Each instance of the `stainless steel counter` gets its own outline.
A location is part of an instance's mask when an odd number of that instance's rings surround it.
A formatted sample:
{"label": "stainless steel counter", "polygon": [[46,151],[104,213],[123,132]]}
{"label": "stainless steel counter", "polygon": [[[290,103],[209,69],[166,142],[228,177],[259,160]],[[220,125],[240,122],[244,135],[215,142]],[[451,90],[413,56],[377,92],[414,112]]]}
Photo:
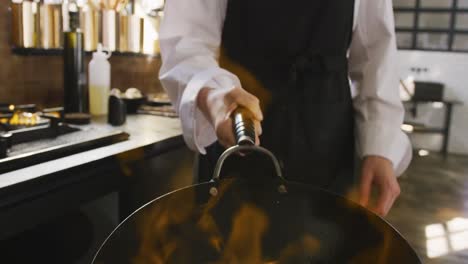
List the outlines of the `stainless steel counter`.
{"label": "stainless steel counter", "polygon": [[[2,174],[0,174],[0,189],[4,188],[30,180],[36,179],[40,177],[83,165],[87,163],[113,156],[151,145],[164,143],[164,141],[177,137],[181,137],[182,133],[179,119],[144,115],[128,115],[126,123],[122,126],[117,128],[131,135],[129,140],[111,145],[91,150],[32,166]],[[103,118],[93,120],[93,126],[111,127]]]}

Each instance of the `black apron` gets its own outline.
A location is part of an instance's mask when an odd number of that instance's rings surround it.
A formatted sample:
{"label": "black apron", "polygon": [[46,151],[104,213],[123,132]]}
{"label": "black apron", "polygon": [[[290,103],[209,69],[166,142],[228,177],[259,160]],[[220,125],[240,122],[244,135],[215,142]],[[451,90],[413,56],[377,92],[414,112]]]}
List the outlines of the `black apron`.
{"label": "black apron", "polygon": [[[220,65],[240,77],[243,88],[257,96],[261,100],[265,119],[262,125],[261,145],[269,149],[280,159],[286,178],[290,180],[314,185],[343,195],[354,182],[354,113],[349,83],[347,54],[352,34],[354,7],[354,0],[292,0],[286,2],[282,0],[228,0],[227,12],[223,28]],[[234,157],[226,163],[222,175],[227,176],[237,176],[258,177],[258,175],[274,175],[269,160],[263,157],[251,155],[246,157]],[[203,182],[211,179],[214,166],[218,158],[224,149],[218,142],[207,148],[207,155],[200,157],[199,181]]]}

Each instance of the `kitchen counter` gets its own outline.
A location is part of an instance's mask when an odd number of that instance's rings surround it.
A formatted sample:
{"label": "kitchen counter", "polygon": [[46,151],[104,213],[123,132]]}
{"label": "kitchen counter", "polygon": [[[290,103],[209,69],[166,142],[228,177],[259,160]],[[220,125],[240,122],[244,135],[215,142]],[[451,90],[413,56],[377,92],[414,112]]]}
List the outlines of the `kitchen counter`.
{"label": "kitchen counter", "polygon": [[[130,138],[126,141],[87,151],[9,172],[0,175],[0,227],[0,238],[13,234],[19,229],[24,229],[32,226],[39,222],[46,221],[48,216],[65,211],[106,194],[115,191],[124,186],[129,175],[127,165],[135,161],[151,158],[172,150],[184,147],[180,123],[179,119],[144,115],[128,115],[126,124],[116,128],[130,134]],[[99,126],[109,126],[104,119],[94,119],[93,124]]]}
{"label": "kitchen counter", "polygon": [[[131,115],[127,117],[127,122],[122,126],[116,128],[130,134],[129,140],[103,147],[87,151],[25,168],[2,174],[0,174],[0,194],[3,189],[16,184],[75,167],[91,162],[120,154],[129,151],[156,144],[163,144],[165,140],[178,139],[173,143],[180,144],[181,134],[180,122],[178,119],[144,115]],[[92,123],[102,126],[111,127],[104,119],[94,119]]]}

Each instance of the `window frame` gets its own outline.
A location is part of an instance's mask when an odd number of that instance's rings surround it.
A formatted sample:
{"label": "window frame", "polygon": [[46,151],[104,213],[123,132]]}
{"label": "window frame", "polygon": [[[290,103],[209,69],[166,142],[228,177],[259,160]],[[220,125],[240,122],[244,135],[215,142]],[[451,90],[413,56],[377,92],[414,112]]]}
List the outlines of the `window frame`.
{"label": "window frame", "polygon": [[[422,0],[415,0],[415,7],[402,7],[394,6],[394,13],[409,13],[414,14],[413,27],[396,27],[396,33],[411,33],[411,43],[410,47],[399,47],[400,50],[415,50],[434,51],[455,52],[468,53],[468,47],[462,50],[454,48],[455,35],[464,35],[468,36],[468,29],[456,29],[457,15],[460,14],[468,14],[468,8],[458,8],[458,0],[452,0],[452,6],[444,8],[440,7],[422,7]],[[450,14],[449,29],[431,28],[421,28],[419,25],[419,18],[421,13],[427,13],[425,12],[436,13]],[[437,33],[448,34],[447,49],[440,49],[424,48],[418,47],[418,37],[420,33]]]}

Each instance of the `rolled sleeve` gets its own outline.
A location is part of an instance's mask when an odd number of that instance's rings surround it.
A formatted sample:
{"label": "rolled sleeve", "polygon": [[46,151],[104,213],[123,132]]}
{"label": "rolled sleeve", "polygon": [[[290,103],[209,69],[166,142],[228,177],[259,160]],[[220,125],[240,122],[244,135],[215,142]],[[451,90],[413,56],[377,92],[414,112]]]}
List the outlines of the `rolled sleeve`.
{"label": "rolled sleeve", "polygon": [[407,136],[399,130],[399,127],[389,125],[384,122],[358,122],[358,128],[357,126],[358,134],[357,143],[360,154],[361,157],[370,156],[378,156],[386,158],[392,162],[396,175],[400,176],[408,167],[412,157],[412,151],[410,142]]}
{"label": "rolled sleeve", "polygon": [[358,93],[354,100],[354,106],[356,114],[357,148],[361,157],[374,155],[386,158],[392,162],[396,175],[401,175],[406,169],[411,161],[412,153],[410,141],[401,129],[404,115],[404,108],[399,97],[396,55],[396,43],[393,12],[391,0],[360,0],[359,10],[350,51],[350,77],[356,85]]}
{"label": "rolled sleeve", "polygon": [[202,154],[206,154],[206,147],[214,143],[217,139],[216,132],[211,124],[196,105],[197,97],[201,89],[205,87],[216,89],[230,89],[237,86],[240,86],[240,81],[232,74],[220,68],[212,68],[196,74],[188,84],[181,99],[179,110],[179,114],[181,117],[185,141],[190,148],[197,151]]}
{"label": "rolled sleeve", "polygon": [[217,89],[229,89],[235,86],[240,86],[240,81],[235,75],[219,67],[217,59],[221,38],[222,25],[224,20],[226,4],[226,0],[211,1],[201,0],[170,0],[165,4],[165,14],[160,31],[160,40],[162,63],[159,75],[162,84],[180,117],[185,141],[190,148],[203,154],[206,153],[205,148],[216,141],[217,137],[213,127],[196,105],[198,95],[201,89],[205,87]]}

